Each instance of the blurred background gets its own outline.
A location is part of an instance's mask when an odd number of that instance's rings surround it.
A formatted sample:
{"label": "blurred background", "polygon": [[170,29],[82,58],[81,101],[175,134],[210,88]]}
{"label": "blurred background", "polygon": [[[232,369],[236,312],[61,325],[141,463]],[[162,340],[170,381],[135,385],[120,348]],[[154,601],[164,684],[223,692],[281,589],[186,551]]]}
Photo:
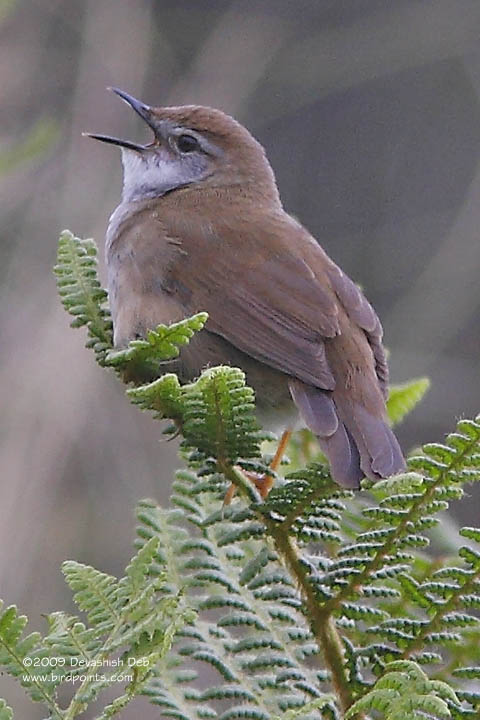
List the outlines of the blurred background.
{"label": "blurred background", "polygon": [[[107,220],[121,196],[120,152],[82,137],[81,131],[101,132],[137,140],[147,137],[142,122],[105,88],[113,84],[152,104],[207,103],[237,116],[264,145],[276,173],[285,207],[303,222],[344,270],[362,285],[383,320],[394,383],[427,374],[433,382],[427,397],[398,430],[404,450],[422,442],[441,439],[458,418],[480,412],[479,354],[480,338],[480,3],[476,0],[362,0],[200,0],[0,0],[0,306],[2,419],[0,433],[0,598],[19,605],[32,619],[33,627],[42,628],[42,612],[73,609],[58,566],[69,557],[120,574],[131,553],[135,501],[149,495],[166,504],[177,458],[174,444],[159,443],[159,427],[128,404],[115,377],[96,366],[92,353],[84,349],[85,332],[70,330],[68,317],[58,302],[52,270],[59,232],[66,226],[79,236],[94,236],[102,252]],[[0,676],[0,691],[23,719],[44,717],[8,679]],[[458,519],[471,524],[479,521],[479,495],[455,508]],[[142,718],[158,718],[158,712],[144,703]],[[121,717],[138,717],[136,707]]]}

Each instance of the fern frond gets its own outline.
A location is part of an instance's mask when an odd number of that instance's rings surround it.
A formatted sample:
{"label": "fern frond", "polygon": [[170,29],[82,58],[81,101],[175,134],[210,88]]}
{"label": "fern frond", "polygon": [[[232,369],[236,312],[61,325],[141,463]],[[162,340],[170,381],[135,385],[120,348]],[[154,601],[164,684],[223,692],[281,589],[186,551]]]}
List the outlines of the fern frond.
{"label": "fern frond", "polygon": [[273,489],[261,509],[262,514],[268,515],[271,522],[278,524],[282,531],[293,535],[304,542],[322,541],[326,543],[340,544],[342,540],[341,535],[341,517],[345,509],[345,500],[353,497],[353,493],[342,489],[333,482],[326,466],[319,463],[313,463],[305,468],[286,475],[285,483]]}
{"label": "fern frond", "polygon": [[[354,544],[344,546],[338,554],[342,557],[357,556],[360,545],[364,563],[360,574],[355,570],[349,582],[340,589],[340,596],[346,599],[351,591],[355,592],[364,582],[376,577],[382,567],[395,565],[402,557],[400,551],[407,550],[405,560],[408,560],[408,549],[428,545],[428,538],[423,534],[426,529],[439,522],[435,516],[448,507],[447,497],[452,493],[455,498],[465,479],[475,480],[480,473],[469,466],[477,455],[480,441],[480,425],[478,421],[467,422],[468,434],[462,433],[466,421],[461,421],[457,427],[457,432],[447,437],[446,445],[424,445],[424,455],[412,458],[408,462],[410,472],[378,483],[372,488],[380,504],[364,509],[362,514],[367,521],[364,531],[357,535]],[[402,572],[400,563],[397,571]],[[466,476],[465,467],[469,470]]]}
{"label": "fern frond", "polygon": [[4,700],[0,698],[0,720],[13,720],[13,713],[12,709],[8,706]]}
{"label": "fern frond", "polygon": [[94,350],[97,361],[100,365],[105,365],[106,355],[112,346],[112,324],[109,311],[105,306],[107,295],[106,291],[102,288],[97,275],[97,247],[93,240],[82,240],[76,237],[66,229],[60,236],[57,255],[57,263],[54,270],[57,280],[58,293],[65,308],[75,318],[70,325],[75,328],[87,325],[89,339],[86,346]]}
{"label": "fern frond", "polygon": [[428,378],[420,378],[409,382],[390,386],[387,404],[387,411],[390,422],[394,425],[400,423],[407,414],[420,402],[430,386],[430,382]]}
{"label": "fern frond", "polygon": [[[203,717],[213,700],[229,701],[228,717],[270,717],[293,707],[301,708],[311,700],[322,697],[317,671],[308,669],[303,660],[318,649],[308,625],[301,613],[301,603],[288,575],[279,563],[276,553],[254,540],[246,539],[236,544],[238,552],[232,556],[224,538],[229,525],[248,523],[249,513],[231,508],[226,510],[224,521],[206,513],[209,504],[208,494],[194,495],[189,495],[191,523],[201,529],[201,534],[195,542],[179,524],[185,516],[177,511],[163,511],[151,502],[145,501],[139,505],[139,535],[142,541],[156,536],[159,541],[158,569],[187,594],[189,601],[198,609],[199,617],[192,629],[185,627],[176,644],[170,666],[163,665],[159,675],[146,691],[153,702],[164,708],[165,714],[181,718],[191,718],[195,704],[200,708],[198,716]],[[201,692],[195,687],[196,675],[184,680],[191,661],[206,663],[216,670],[218,681],[211,682],[208,692]],[[209,618],[213,608],[219,614],[214,624]],[[308,709],[311,717],[316,717],[313,706]],[[198,518],[206,518],[201,525]],[[262,560],[256,563],[259,554]]]}
{"label": "fern frond", "polygon": [[[249,459],[259,458],[262,435],[253,414],[254,406],[254,392],[245,385],[245,374],[239,369],[222,366],[203,372],[198,380],[182,387],[175,375],[169,374],[149,384],[127,390],[131,400],[145,410],[153,411],[156,417],[173,418],[182,429],[183,439],[182,446],[196,464],[204,464],[204,473],[210,475],[217,469],[221,471],[230,468],[238,484],[248,484],[243,476],[235,475],[234,464],[250,467]],[[265,469],[258,461],[254,469]]]}
{"label": "fern frond", "polygon": [[254,393],[245,383],[245,376],[243,372],[235,368],[223,366],[204,371],[198,380],[187,387],[184,398],[185,407],[182,431],[187,445],[198,450],[205,459],[212,457],[232,465],[240,459],[260,456],[259,440],[259,426],[254,417]]}
{"label": "fern frond", "polygon": [[386,664],[383,676],[375,683],[374,688],[351,706],[345,716],[345,720],[355,717],[362,713],[374,711],[380,712],[385,720],[411,720],[415,718],[421,719],[427,716],[441,720],[451,718],[448,702],[458,706],[459,701],[454,691],[444,682],[430,680],[423,670],[416,663],[409,661],[396,661]]}
{"label": "fern frond", "polygon": [[165,374],[154,382],[134,388],[130,388],[126,391],[128,396],[132,403],[138,406],[142,410],[151,411],[156,419],[171,419],[181,424],[183,417],[183,390],[176,375],[172,374]]}
{"label": "fern frond", "polygon": [[43,667],[35,665],[35,661],[40,662],[45,655],[41,650],[41,633],[35,632],[25,635],[24,631],[28,621],[25,615],[19,615],[17,608],[13,606],[8,607],[2,611],[3,604],[0,600],[0,667],[4,668],[6,672],[18,680],[34,701],[46,704],[50,709],[55,720],[61,716],[55,700],[54,684],[49,672],[43,673],[38,672],[37,667]]}
{"label": "fern frond", "polygon": [[154,329],[147,330],[146,338],[131,341],[125,349],[110,351],[106,359],[106,364],[120,371],[128,368],[130,377],[156,376],[160,374],[162,362],[178,356],[180,347],[188,343],[192,336],[203,328],[208,317],[207,313],[203,312],[169,326],[161,324]]}
{"label": "fern frond", "polygon": [[[172,595],[167,589],[164,577],[154,572],[152,566],[158,550],[158,538],[153,538],[145,543],[127,567],[125,576],[120,580],[87,566],[69,561],[63,567],[66,579],[73,591],[76,604],[86,613],[90,626],[88,627],[76,617],[61,613],[54,613],[47,617],[48,631],[43,639],[39,633],[23,634],[27,620],[12,607],[0,614],[0,665],[21,682],[33,699],[45,703],[54,720],[70,720],[82,713],[104,688],[116,682],[116,674],[110,670],[119,667],[125,675],[126,691],[104,709],[102,717],[106,720],[119,712],[130,700],[141,692],[146,682],[153,676],[154,668],[170,649],[176,635],[185,625],[194,621],[195,616],[185,603],[181,594]],[[66,709],[61,709],[56,702],[56,694],[59,687],[72,678],[78,678],[74,696]],[[118,658],[120,648],[124,653]]]}
{"label": "fern frond", "polygon": [[62,568],[66,580],[74,594],[74,599],[79,608],[87,613],[88,620],[92,626],[100,625],[104,632],[109,632],[120,621],[122,600],[119,596],[118,581],[114,577],[101,572],[89,566],[73,561],[64,561]]}
{"label": "fern frond", "polygon": [[321,698],[317,698],[297,708],[293,708],[286,711],[281,717],[277,716],[274,720],[295,720],[299,718],[311,717],[311,712],[315,710],[319,710],[321,711],[327,708],[331,711],[325,716],[329,716],[331,712],[333,717],[335,716],[335,698],[333,694],[324,694]]}
{"label": "fern frond", "polygon": [[[418,565],[431,574],[420,580],[416,571],[417,553],[429,543],[424,531],[433,525],[451,498],[457,498],[465,478],[464,467],[468,467],[471,480],[479,463],[478,421],[466,423],[468,432],[460,432],[465,426],[463,420],[445,445],[426,446],[420,460],[413,458],[410,472],[375,484],[373,492],[378,504],[365,507],[358,519],[362,528],[352,544],[344,541],[342,518],[351,495],[333,485],[325,468],[317,464],[289,475],[284,483],[273,490],[265,503],[232,507],[207,513],[212,501],[208,482],[192,473],[180,473],[176,482],[174,499],[182,509],[182,515],[203,531],[203,544],[190,546],[208,554],[202,561],[197,554],[188,560],[180,574],[196,569],[189,581],[192,588],[217,588],[210,595],[202,596],[197,607],[202,614],[215,609],[225,613],[216,625],[228,634],[220,634],[224,647],[215,655],[203,646],[212,642],[197,636],[181,655],[210,663],[229,679],[242,677],[237,670],[231,673],[226,669],[236,653],[256,652],[240,670],[262,675],[254,692],[278,680],[280,668],[291,667],[284,645],[273,643],[268,633],[269,624],[260,613],[259,603],[268,602],[270,620],[286,625],[288,638],[303,642],[296,652],[297,663],[320,649],[311,630],[309,608],[301,601],[268,538],[295,537],[299,546],[296,574],[305,589],[309,587],[320,625],[333,615],[347,654],[346,659],[352,694],[362,698],[371,686],[365,678],[366,668],[383,677],[387,663],[403,656],[424,664],[438,663],[444,657],[437,650],[450,648],[451,656],[460,661],[451,648],[451,641],[474,632],[479,639],[476,618],[461,608],[479,602],[469,583],[477,583],[475,550],[463,548],[460,553],[472,570],[439,569],[423,561]],[[449,603],[432,613],[433,591]],[[439,471],[430,472],[432,455],[447,460]],[[323,542],[324,554],[307,552],[312,541]],[[458,575],[454,593],[450,591],[446,582],[448,572]],[[240,561],[243,568],[236,579],[228,569]],[[467,528],[463,535],[476,542],[477,531]],[[244,638],[233,641],[228,632],[231,627]],[[235,553],[220,559],[220,553],[231,548]],[[242,586],[251,593],[249,603],[241,590]],[[424,709],[437,701],[422,701]],[[309,619],[304,625],[297,612]],[[452,444],[458,452],[450,452]]]}
{"label": "fern frond", "polygon": [[[72,677],[84,672],[86,667],[90,666],[102,647],[102,640],[95,628],[88,628],[76,617],[60,612],[55,612],[47,616],[48,628],[48,633],[43,639],[44,654],[53,658],[62,659],[61,667],[65,668]],[[58,677],[58,685],[63,681],[63,677]]]}

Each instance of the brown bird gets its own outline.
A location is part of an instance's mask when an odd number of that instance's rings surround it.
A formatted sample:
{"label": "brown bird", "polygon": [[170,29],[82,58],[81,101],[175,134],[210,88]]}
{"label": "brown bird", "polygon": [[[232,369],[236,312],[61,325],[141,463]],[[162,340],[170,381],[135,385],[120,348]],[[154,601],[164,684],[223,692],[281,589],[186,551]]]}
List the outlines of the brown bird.
{"label": "brown bird", "polygon": [[196,378],[206,366],[225,364],[241,367],[255,391],[259,418],[265,427],[287,432],[301,426],[311,428],[329,461],[333,478],[344,487],[357,488],[362,477],[384,478],[403,470],[405,465],[400,447],[386,420],[385,399],[387,394],[388,368],[382,341],[382,328],[377,315],[358,287],[330,258],[305,228],[283,210],[272,169],[261,146],[241,124],[219,110],[200,106],[151,107],[120,90],[113,89],[153,129],[154,140],[146,146],[104,135],[89,136],[121,147],[124,172],[122,201],[110,218],[106,241],[109,298],[113,318],[115,346],[122,346],[159,324],[178,321],[201,310],[210,315],[205,330],[197,334],[170,367],[186,382]]}

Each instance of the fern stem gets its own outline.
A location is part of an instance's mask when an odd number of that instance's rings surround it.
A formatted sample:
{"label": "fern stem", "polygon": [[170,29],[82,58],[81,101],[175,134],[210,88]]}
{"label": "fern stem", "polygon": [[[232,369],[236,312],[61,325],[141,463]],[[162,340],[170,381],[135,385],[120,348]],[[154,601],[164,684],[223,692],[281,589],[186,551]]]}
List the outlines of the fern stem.
{"label": "fern stem", "polygon": [[353,704],[353,698],[350,691],[349,682],[345,669],[343,646],[330,613],[326,612],[319,603],[314,589],[308,579],[308,569],[301,563],[296,546],[293,540],[283,529],[262,516],[263,521],[266,522],[268,530],[274,541],[277,552],[292,574],[306,603],[307,615],[312,631],[323,654],[325,662],[330,672],[333,686],[344,712]]}
{"label": "fern stem", "polygon": [[[274,542],[275,548],[279,556],[292,575],[305,601],[307,610],[306,615],[315,638],[322,651],[327,667],[330,672],[334,689],[344,712],[353,704],[353,698],[350,691],[349,682],[345,669],[343,646],[335,626],[331,614],[321,607],[314,589],[309,581],[307,568],[301,563],[295,543],[285,530],[283,524],[277,525],[258,511],[257,516],[261,522],[266,524],[267,529]],[[239,472],[223,460],[217,460],[222,471],[226,477],[242,491],[245,492],[244,483],[239,482]]]}

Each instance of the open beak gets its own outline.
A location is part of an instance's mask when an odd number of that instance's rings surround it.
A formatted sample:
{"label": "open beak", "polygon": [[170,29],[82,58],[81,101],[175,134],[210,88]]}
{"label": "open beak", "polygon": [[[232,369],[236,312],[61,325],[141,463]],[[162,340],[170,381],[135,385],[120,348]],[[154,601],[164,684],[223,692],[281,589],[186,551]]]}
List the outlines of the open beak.
{"label": "open beak", "polygon": [[[156,129],[151,107],[143,103],[127,93],[117,88],[107,88],[117,95],[125,102],[134,109],[137,114],[143,119],[156,134]],[[91,133],[82,133],[84,136],[139,152],[143,151],[149,146],[134,143],[129,141],[106,135]]]}

